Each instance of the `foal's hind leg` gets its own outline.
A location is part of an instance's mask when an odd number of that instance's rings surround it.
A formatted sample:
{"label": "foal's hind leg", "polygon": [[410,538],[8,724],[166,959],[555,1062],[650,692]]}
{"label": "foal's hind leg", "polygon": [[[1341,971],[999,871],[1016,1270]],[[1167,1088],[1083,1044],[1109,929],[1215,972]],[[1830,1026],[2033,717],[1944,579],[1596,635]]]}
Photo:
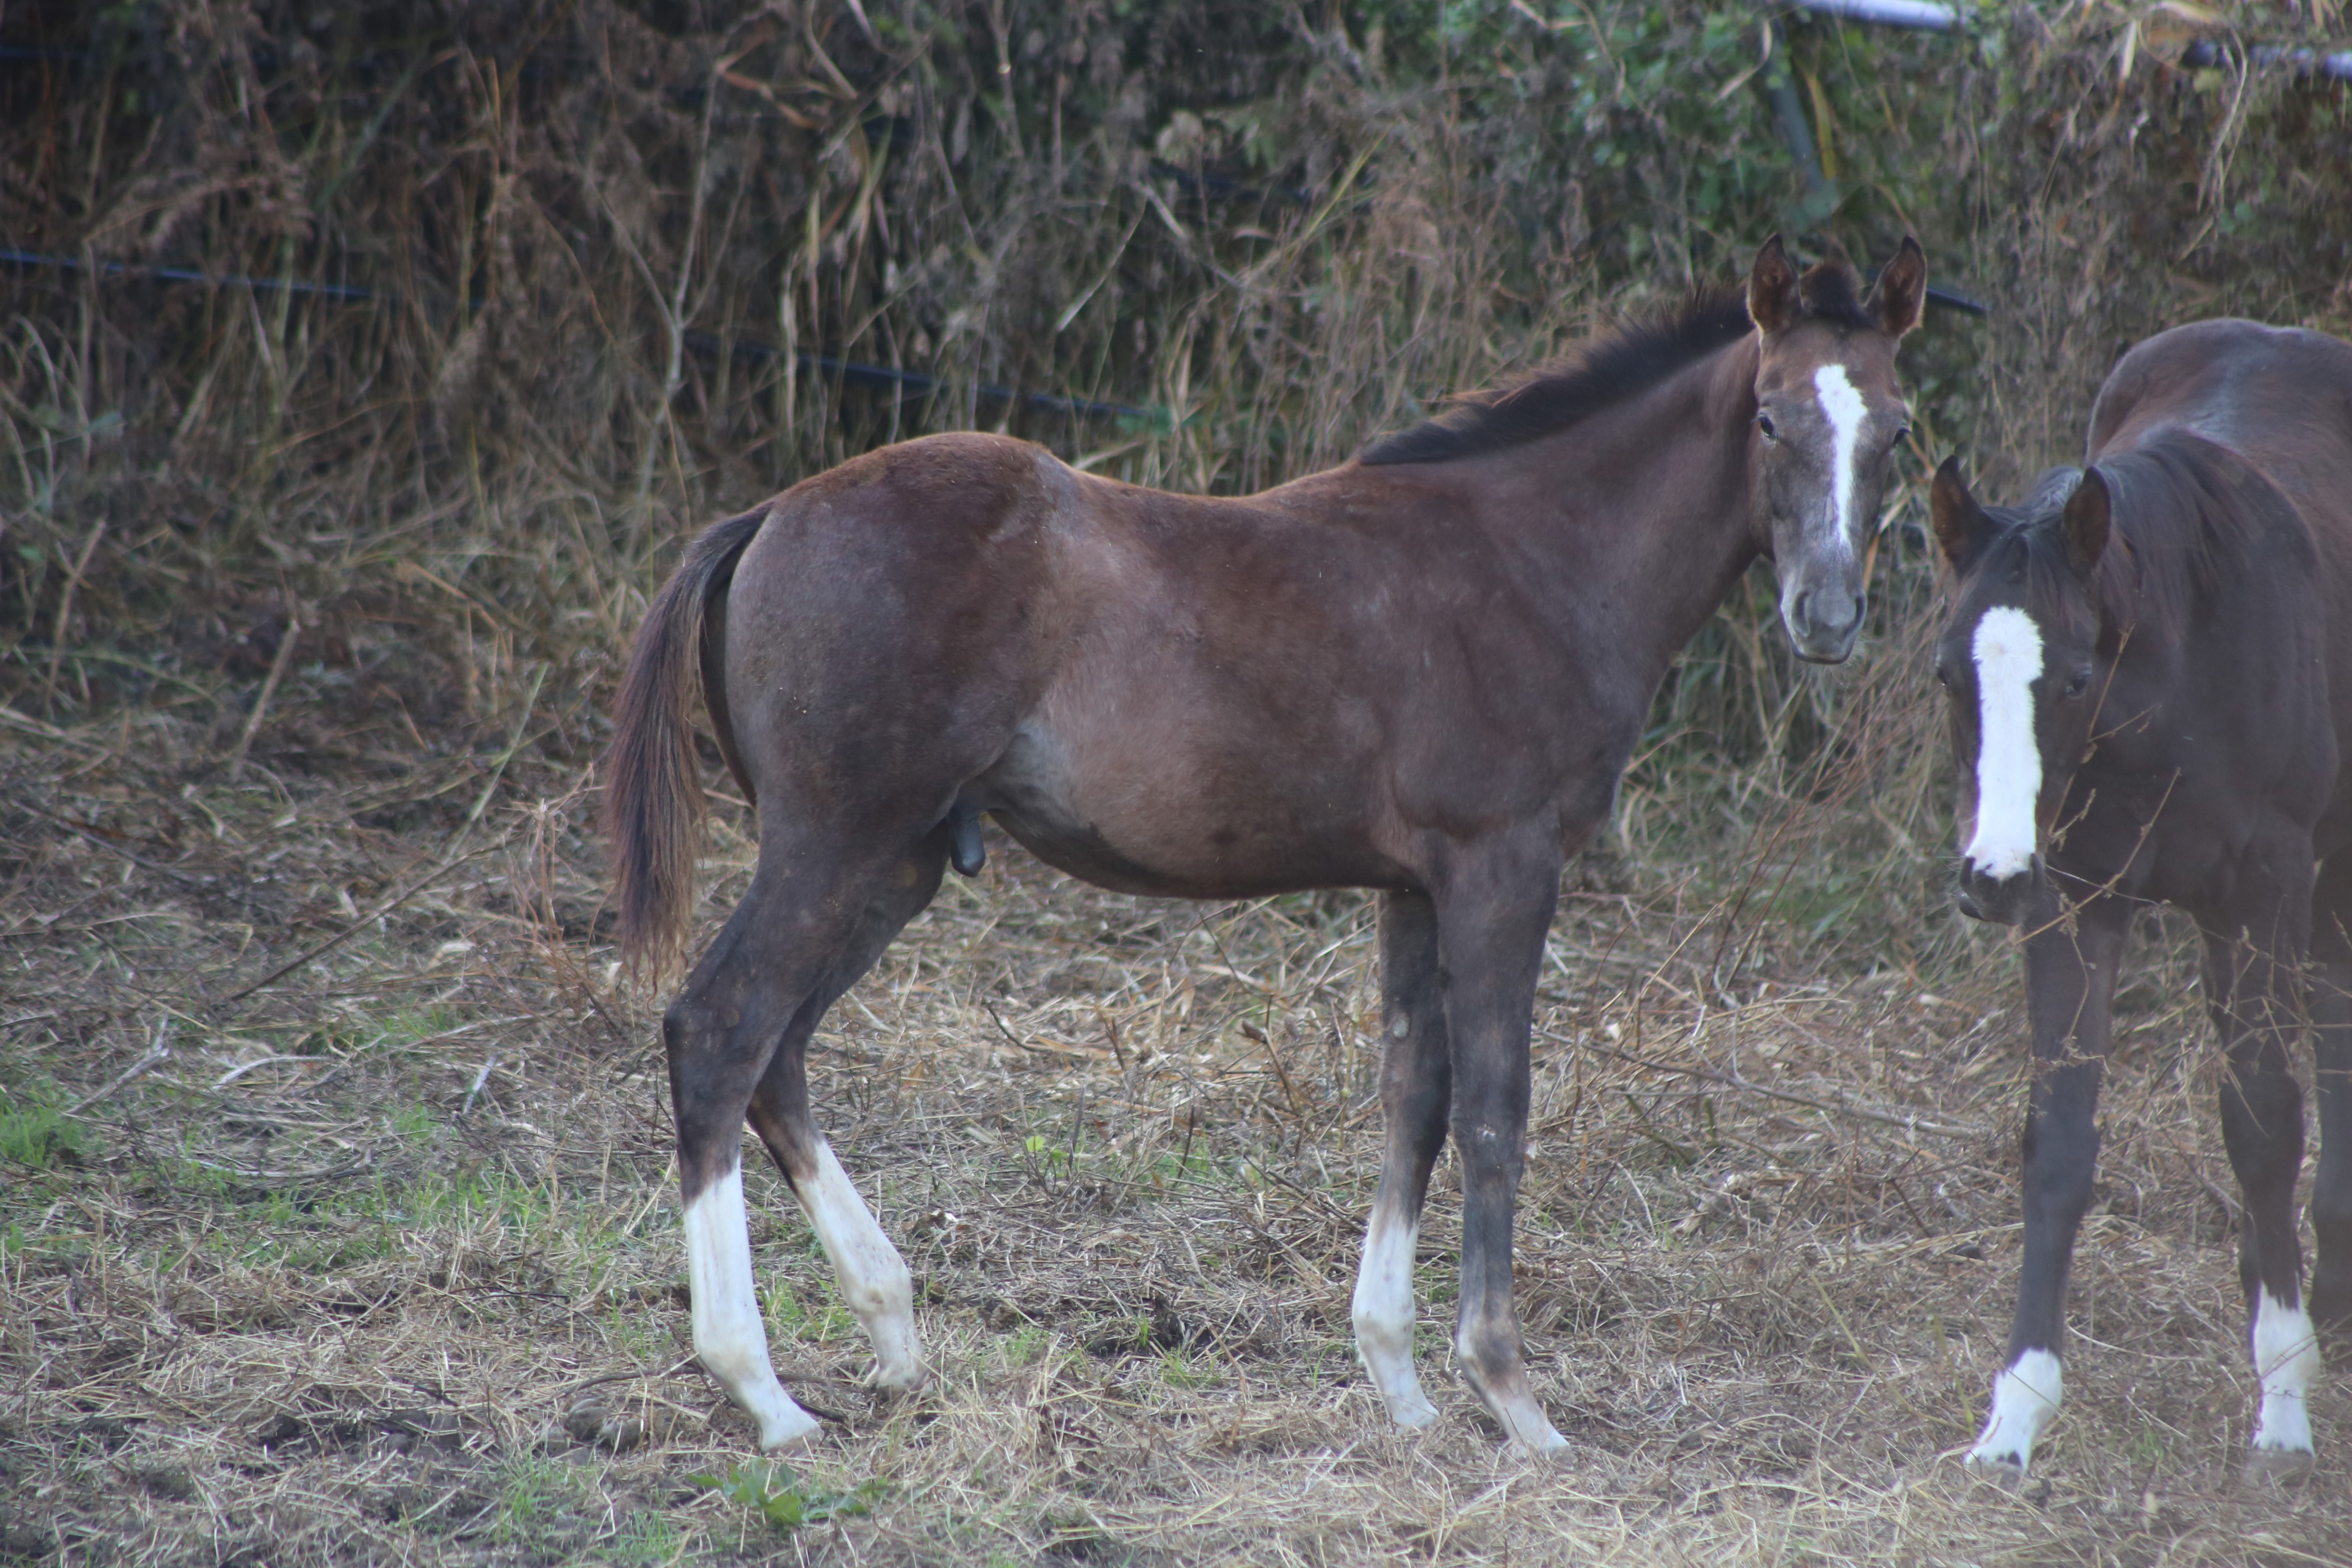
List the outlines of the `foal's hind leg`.
{"label": "foal's hind leg", "polygon": [[1452,1083],[1433,906],[1426,893],[1390,892],[1381,897],[1379,925],[1385,1032],[1382,1085],[1385,1138],[1381,1172],[1352,1302],[1352,1318],[1360,1355],[1391,1418],[1402,1427],[1423,1427],[1434,1421],[1437,1413],[1424,1394],[1413,1362],[1415,1308],[1413,1277],[1419,1223],[1434,1161],[1445,1139]]}
{"label": "foal's hind leg", "polygon": [[865,910],[876,881],[810,839],[793,843],[777,832],[762,847],[760,868],[748,892],[664,1016],[664,1026],[677,1133],[692,1301],[693,1338],[698,1359],[759,1425],[762,1447],[805,1441],[817,1424],[787,1395],[774,1376],[757,1298],[740,1177],[741,1129],[753,1092],[803,1008],[841,963],[855,931],[838,911]]}
{"label": "foal's hind leg", "polygon": [[870,1338],[877,1360],[869,1379],[876,1387],[902,1392],[920,1386],[924,1374],[912,1307],[912,1279],[902,1258],[861,1198],[811,1115],[805,1070],[806,1045],[825,1011],[871,967],[906,923],[927,906],[939,886],[950,844],[946,827],[929,836],[898,867],[868,904],[848,945],[816,993],[801,1006],[753,1093],[749,1120],[784,1174],[834,1268],[842,1296]]}

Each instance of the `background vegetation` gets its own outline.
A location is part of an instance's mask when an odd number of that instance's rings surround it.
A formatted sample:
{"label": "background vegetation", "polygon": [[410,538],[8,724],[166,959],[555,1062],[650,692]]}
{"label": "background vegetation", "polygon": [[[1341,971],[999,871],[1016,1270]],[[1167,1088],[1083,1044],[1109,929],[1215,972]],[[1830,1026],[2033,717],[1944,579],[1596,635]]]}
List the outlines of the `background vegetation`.
{"label": "background vegetation", "polygon": [[[2125,999],[2097,1255],[2078,1269],[2079,1318],[2097,1337],[2039,1501],[1995,1517],[1948,1483],[2006,1311],[2018,1073],[2013,971],[1946,911],[1936,718],[1916,655],[1934,607],[1916,491],[1951,449],[1997,494],[2074,455],[2091,393],[2121,347],[2168,323],[2222,312],[2352,331],[2352,139],[2344,84],[2252,64],[2251,41],[2342,46],[2337,8],[2053,4],[1978,8],[1948,37],[1688,0],[1270,5],[1203,0],[309,5],[16,2],[0,24],[0,1552],[229,1561],[646,1560],[822,1549],[888,1561],[1495,1560],[1565,1541],[1650,1557],[1920,1560],[1965,1537],[1979,1561],[2242,1560],[2255,1531],[2298,1562],[2341,1546],[2341,1490],[2294,1510],[2229,1492],[2222,1437],[2243,1414],[2209,1060],[2179,942]],[[587,805],[608,683],[647,594],[692,528],[866,447],[931,428],[1002,427],[1136,481],[1234,492],[1302,473],[1614,320],[1737,276],[1770,231],[1874,261],[1907,229],[1979,316],[1937,310],[1904,357],[1920,435],[1881,551],[1869,641],[1843,671],[1801,671],[1783,651],[1764,570],[1689,649],[1624,794],[1618,858],[1584,868],[1538,1011],[1545,1089],[1522,1278],[1546,1393],[1583,1458],[1548,1479],[1517,1479],[1464,1414],[1426,1450],[1378,1435],[1346,1357],[1344,1286],[1368,1175],[1373,990],[1363,906],[1345,896],[1205,910],[1097,898],[1006,860],[949,895],[840,1018],[822,1090],[842,1147],[929,1286],[947,1390],[908,1410],[865,1403],[846,1321],[770,1191],[760,1239],[785,1367],[842,1417],[824,1475],[730,1474],[744,1437],[683,1358],[650,1006],[609,973]],[[719,822],[713,908],[740,886],[746,825]],[[1433,1301],[1450,1291],[1442,1215],[1423,1267]]]}
{"label": "background vegetation", "polygon": [[[2333,24],[2332,6],[2209,15],[2189,5],[1979,8],[1958,35],[1910,34],[1702,4],[946,4],[302,5],[126,3],[10,6],[0,72],[0,231],[20,257],[0,271],[11,314],[0,350],[0,682],[30,713],[91,712],[178,693],[233,746],[288,626],[300,626],[287,668],[337,696],[331,727],[289,700],[257,743],[317,767],[505,734],[526,689],[551,717],[550,758],[593,755],[598,693],[646,591],[690,528],[882,440],[974,423],[1033,436],[1088,468],[1182,489],[1247,490],[1336,460],[1450,392],[1511,374],[1606,321],[1736,276],[1767,232],[1877,257],[1906,229],[1924,237],[1939,278],[1990,314],[1937,313],[1907,355],[1926,460],[1965,448],[1995,490],[2073,451],[2085,398],[2118,347],[2175,319],[2231,310],[2285,321],[2343,320],[2352,199],[2341,88],[2251,66],[2235,30],[2291,42]],[[1837,681],[1801,683],[1754,599],[1701,640],[1661,710],[1662,761],[1714,773],[1823,755]],[[1904,495],[1879,600],[1884,628],[1915,626],[1927,575]],[[1790,110],[1818,151],[1817,175],[1791,156],[1775,115]]]}

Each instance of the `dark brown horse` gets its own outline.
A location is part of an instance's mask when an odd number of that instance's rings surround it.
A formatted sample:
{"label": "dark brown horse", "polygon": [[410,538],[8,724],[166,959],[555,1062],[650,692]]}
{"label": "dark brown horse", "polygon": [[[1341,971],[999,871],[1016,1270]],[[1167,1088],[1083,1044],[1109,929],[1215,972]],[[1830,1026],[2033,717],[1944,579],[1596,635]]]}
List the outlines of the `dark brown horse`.
{"label": "dark brown horse", "polygon": [[981,434],[938,435],[858,458],[701,535],[652,606],[624,680],[606,792],[625,947],[634,957],[674,952],[688,924],[700,799],[687,717],[698,678],[724,756],[757,812],[761,847],[752,885],[665,1016],[699,1357],[777,1446],[814,1430],[772,1374],[755,1300],[738,1162],[746,1115],[803,1204],[877,1352],[877,1384],[904,1389],[922,1379],[908,1272],[810,1119],[803,1052],[819,1019],[932,896],[947,863],[977,869],[981,813],[1050,864],[1115,890],[1223,899],[1347,885],[1381,889],[1387,1148],[1352,1313],[1367,1370],[1397,1422],[1433,1421],[1412,1361],[1414,1237],[1433,1161],[1452,1125],[1464,1167],[1465,1238],[1456,1353],[1465,1377],[1515,1440],[1538,1449],[1560,1443],[1529,1389],[1511,1301],[1513,1205],[1524,1158],[1531,999],[1563,861],[1601,826],[1664,670],[1760,551],[1779,562],[1787,628],[1808,658],[1842,659],[1860,623],[1866,536],[1906,419],[1893,362],[1923,298],[1925,258],[1907,239],[1867,302],[1842,260],[1797,275],[1776,238],[1759,254],[1747,291],[1706,297],[1667,322],[1602,338],[1572,364],[1372,447],[1360,459],[1246,499],[1180,498],[1076,473],[1035,446]]}
{"label": "dark brown horse", "polygon": [[[1932,489],[1933,526],[1956,575],[1955,606],[1937,649],[1961,783],[1962,909],[2023,928],[2036,1071],[2023,1137],[2024,1275],[2013,1331],[1971,1466],[2021,1476],[2060,1396],[2063,1298],[2076,1229],[2091,1198],[2097,1139],[2094,1118],[2121,952],[2134,910],[2160,900],[2189,910],[2204,932],[2207,1000],[2228,1056],[2220,1104],[2223,1138],[2245,1201],[2240,1263],[2262,1395],[2249,1470],[2292,1478],[2313,1462],[2305,1393],[2319,1364],[2313,1318],[2331,1337],[2352,1326],[2352,805],[2340,752],[2352,730],[2352,346],[2318,334],[2221,320],[2151,338],[2121,360],[2094,405],[2086,470],[2048,474],[2021,509],[1979,508],[1948,462]],[[2304,1148],[2301,1089],[2290,1071],[2289,1047],[2304,1023],[2308,952],[2323,1146],[2311,1207],[2319,1256],[2306,1312],[2294,1199]]]}

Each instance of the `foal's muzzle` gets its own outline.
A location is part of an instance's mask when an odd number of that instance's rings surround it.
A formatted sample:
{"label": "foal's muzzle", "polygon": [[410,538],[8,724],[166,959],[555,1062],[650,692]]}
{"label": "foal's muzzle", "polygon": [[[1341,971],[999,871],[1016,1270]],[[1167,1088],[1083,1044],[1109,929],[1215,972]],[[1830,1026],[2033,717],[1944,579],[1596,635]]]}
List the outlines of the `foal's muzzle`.
{"label": "foal's muzzle", "polygon": [[1956,902],[1963,916],[2001,925],[2021,925],[2044,886],[2045,875],[2042,856],[2036,854],[2027,869],[2004,877],[1994,877],[1964,861],[1959,874]]}
{"label": "foal's muzzle", "polygon": [[1784,618],[1794,647],[1800,658],[1811,662],[1829,664],[1843,662],[1852,652],[1863,620],[1864,605],[1863,598],[1838,587],[1806,589],[1789,602]]}

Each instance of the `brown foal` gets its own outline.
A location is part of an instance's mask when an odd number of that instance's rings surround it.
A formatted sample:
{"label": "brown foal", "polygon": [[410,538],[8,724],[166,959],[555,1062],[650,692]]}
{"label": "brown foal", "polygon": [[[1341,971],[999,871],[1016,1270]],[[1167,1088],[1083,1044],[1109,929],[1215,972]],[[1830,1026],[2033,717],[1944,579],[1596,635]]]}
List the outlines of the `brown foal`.
{"label": "brown foal", "polygon": [[811,1120],[803,1056],[817,1022],[932,897],[947,864],[978,869],[982,814],[1049,864],[1111,889],[1217,900],[1347,885],[1380,889],[1387,1143],[1353,1310],[1362,1359],[1392,1418],[1410,1427],[1435,1419],[1412,1360],[1417,1219],[1449,1124],[1460,1155],[1465,1209],[1456,1364],[1510,1438],[1535,1450],[1561,1444],[1531,1391],[1511,1300],[1513,1207],[1524,1160],[1532,997],[1562,864],[1601,827],[1667,664],[1760,552],[1779,563],[1784,625],[1804,658],[1842,660],[1860,626],[1868,534],[1906,420],[1894,358],[1920,310],[1926,261],[1907,238],[1868,299],[1842,259],[1797,273],[1776,237],[1759,253],[1746,290],[1703,298],[1668,321],[1602,337],[1574,362],[1374,447],[1358,460],[1244,499],[1178,497],[1077,473],[1036,446],[983,434],[934,435],[854,459],[702,534],[651,607],[624,680],[606,792],[625,951],[664,963],[684,941],[701,804],[688,712],[698,677],[723,755],[757,814],[761,845],[752,884],[665,1016],[698,1356],[776,1447],[816,1429],[773,1376],[755,1294],[738,1161],[747,1117],[803,1206],[877,1351],[876,1384],[904,1390],[923,1379],[908,1271]]}

